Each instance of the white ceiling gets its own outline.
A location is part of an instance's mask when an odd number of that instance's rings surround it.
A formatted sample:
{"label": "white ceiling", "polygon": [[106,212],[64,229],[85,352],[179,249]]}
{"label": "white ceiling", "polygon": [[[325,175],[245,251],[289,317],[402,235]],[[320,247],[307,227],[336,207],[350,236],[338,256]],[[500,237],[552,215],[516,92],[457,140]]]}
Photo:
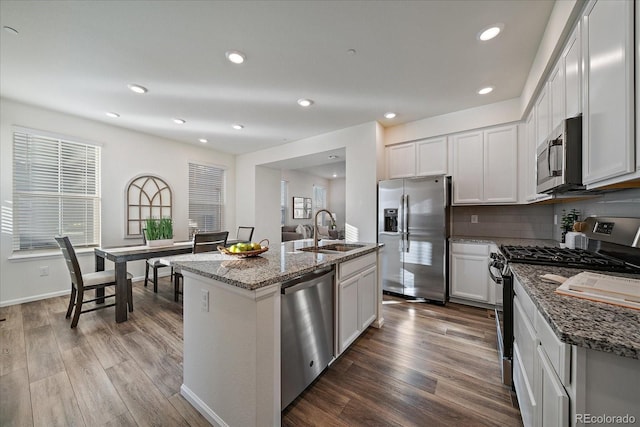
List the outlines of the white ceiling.
{"label": "white ceiling", "polygon": [[346,149],[342,148],[321,152],[300,157],[287,159],[260,165],[272,168],[284,170],[295,170],[327,179],[338,179],[346,177]]}
{"label": "white ceiling", "polygon": [[[195,145],[199,138],[207,138],[210,148],[237,155],[376,120],[385,127],[520,96],[554,1],[534,0],[460,0],[456,1],[14,1],[0,1],[0,24],[17,29],[19,34],[0,31],[0,96]],[[480,30],[494,23],[504,23],[504,32],[491,42],[480,42],[476,37]],[[225,58],[225,52],[236,48],[248,57],[243,65],[230,64]],[[133,94],[126,86],[134,82],[150,89],[146,95]],[[304,110],[295,103],[298,98],[312,98],[316,104]],[[476,90],[487,85],[496,86],[493,94],[479,96]],[[392,120],[382,118],[385,111],[397,111],[398,117]],[[105,117],[107,110],[122,115],[116,119]],[[233,122],[246,126],[241,132],[231,128]],[[184,118],[188,123],[177,126],[172,118]]]}

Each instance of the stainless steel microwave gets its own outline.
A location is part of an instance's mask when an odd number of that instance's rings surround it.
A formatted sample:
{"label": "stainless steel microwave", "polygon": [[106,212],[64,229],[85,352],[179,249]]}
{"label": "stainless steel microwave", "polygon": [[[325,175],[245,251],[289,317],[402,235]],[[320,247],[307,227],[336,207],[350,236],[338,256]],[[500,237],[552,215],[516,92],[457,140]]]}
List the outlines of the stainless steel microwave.
{"label": "stainless steel microwave", "polygon": [[583,189],[582,180],[582,116],[572,118],[566,119],[554,129],[550,137],[538,147],[536,172],[537,176],[537,193],[552,193]]}

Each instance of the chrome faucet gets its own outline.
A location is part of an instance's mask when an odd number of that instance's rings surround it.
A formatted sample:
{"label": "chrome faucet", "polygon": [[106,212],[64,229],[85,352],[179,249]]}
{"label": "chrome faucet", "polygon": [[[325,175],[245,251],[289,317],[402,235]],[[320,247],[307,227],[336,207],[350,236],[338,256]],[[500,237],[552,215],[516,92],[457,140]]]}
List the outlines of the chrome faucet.
{"label": "chrome faucet", "polygon": [[324,212],[328,213],[331,218],[332,222],[335,223],[335,219],[330,211],[329,211],[325,209],[319,209],[315,215],[314,224],[314,248],[318,248],[318,244],[319,240],[318,235],[318,225],[317,223],[318,219],[318,215],[322,212]]}

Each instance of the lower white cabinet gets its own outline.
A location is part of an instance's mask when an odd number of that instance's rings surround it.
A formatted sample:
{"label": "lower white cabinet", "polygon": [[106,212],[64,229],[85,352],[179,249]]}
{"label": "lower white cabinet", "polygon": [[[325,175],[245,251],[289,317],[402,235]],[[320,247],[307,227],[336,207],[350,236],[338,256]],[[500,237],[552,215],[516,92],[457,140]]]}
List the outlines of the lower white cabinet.
{"label": "lower white cabinet", "polygon": [[537,346],[537,358],[539,370],[538,380],[539,384],[537,385],[539,406],[540,425],[546,427],[563,427],[569,425],[569,397],[558,377],[542,346]]}
{"label": "lower white cabinet", "polygon": [[340,354],[375,320],[377,312],[377,279],[376,254],[369,256],[364,256],[340,265],[337,288],[337,308],[338,354]]}
{"label": "lower white cabinet", "polygon": [[459,299],[489,304],[495,304],[495,292],[491,292],[491,287],[494,283],[489,279],[488,269],[490,248],[491,244],[479,243],[452,243],[451,250],[450,298],[456,302],[465,302],[457,300]]}
{"label": "lower white cabinet", "polygon": [[513,372],[514,384],[525,427],[558,427],[570,425],[569,396],[565,388],[569,386],[569,372],[570,346],[560,341],[553,332],[522,287],[514,276],[514,299],[513,303],[514,329],[514,349]]}

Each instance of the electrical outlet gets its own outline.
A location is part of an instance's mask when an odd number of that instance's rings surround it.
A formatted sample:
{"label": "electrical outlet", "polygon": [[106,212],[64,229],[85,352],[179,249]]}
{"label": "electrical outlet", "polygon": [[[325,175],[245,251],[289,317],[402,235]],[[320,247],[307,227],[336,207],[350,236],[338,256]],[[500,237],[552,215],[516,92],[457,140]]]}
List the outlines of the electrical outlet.
{"label": "electrical outlet", "polygon": [[43,266],[39,268],[40,276],[48,276],[49,274],[49,267],[47,266]]}
{"label": "electrical outlet", "polygon": [[204,312],[208,312],[209,310],[209,291],[205,289],[201,289],[201,311]]}
{"label": "electrical outlet", "polygon": [[478,223],[478,215],[471,215],[471,223]]}

